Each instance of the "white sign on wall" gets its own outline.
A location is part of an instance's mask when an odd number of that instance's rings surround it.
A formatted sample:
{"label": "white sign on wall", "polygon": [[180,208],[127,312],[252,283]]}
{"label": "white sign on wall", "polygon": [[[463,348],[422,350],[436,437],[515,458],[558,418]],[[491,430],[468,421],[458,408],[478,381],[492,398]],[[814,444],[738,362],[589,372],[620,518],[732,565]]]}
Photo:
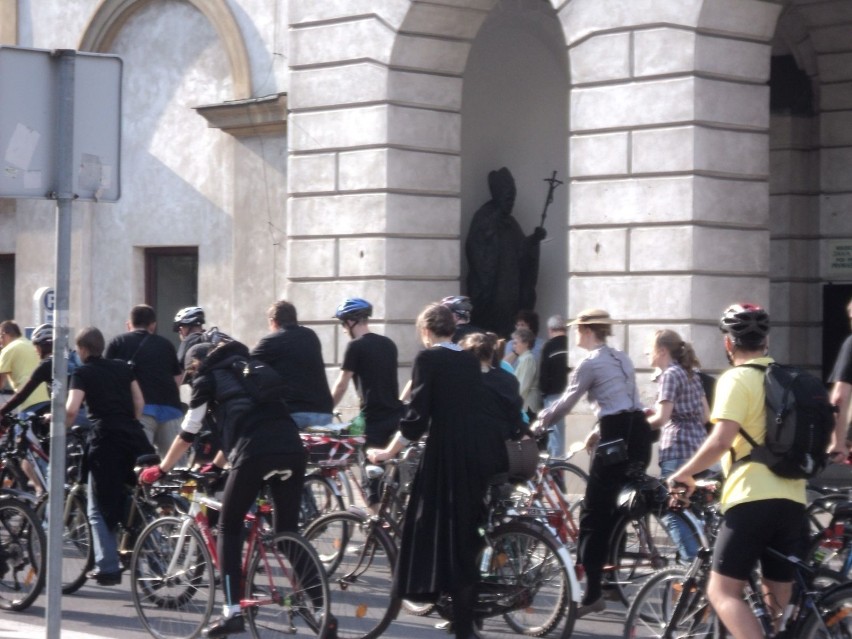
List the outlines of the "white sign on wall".
{"label": "white sign on wall", "polygon": [[827,255],[827,276],[829,279],[852,280],[852,239],[836,239],[834,240],[829,240],[827,244],[828,248]]}
{"label": "white sign on wall", "polygon": [[55,300],[55,295],[53,287],[40,287],[35,293],[33,297],[34,307],[34,314],[33,325],[36,327],[42,324],[47,323],[54,324]]}

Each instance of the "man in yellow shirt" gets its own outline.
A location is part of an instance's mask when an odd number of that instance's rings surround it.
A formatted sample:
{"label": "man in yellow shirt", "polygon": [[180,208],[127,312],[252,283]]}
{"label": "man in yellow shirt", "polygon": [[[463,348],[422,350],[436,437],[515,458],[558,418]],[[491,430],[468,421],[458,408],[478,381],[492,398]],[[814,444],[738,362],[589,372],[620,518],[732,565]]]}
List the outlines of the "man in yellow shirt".
{"label": "man in yellow shirt", "polygon": [[[764,373],[760,370],[742,365],[749,363],[765,366],[773,360],[766,355],[768,350],[769,316],[761,307],[749,304],[728,307],[720,321],[726,354],[733,367],[722,375],[717,382],[711,417],[714,429],[694,456],[669,478],[670,485],[685,484],[689,494],[694,488],[694,476],[721,459],[726,478],[720,502],[725,518],[715,544],[712,570],[707,589],[708,598],[722,622],[736,639],[760,639],[764,637],[761,627],[743,598],[743,590],[750,573],[760,560],[763,583],[770,593],[769,602],[778,614],[791,599],[793,566],[766,553],[768,547],[787,555],[802,556],[807,536],[805,480],[781,478],[765,465],[750,461],[735,463],[750,453],[751,446],[740,432],[741,428],[760,444],[766,439]],[[832,443],[832,455],[845,456],[845,433],[836,428]]]}
{"label": "man in yellow shirt", "polygon": [[[6,320],[0,323],[0,379],[0,389],[4,388],[8,380],[14,392],[26,383],[32,373],[39,363],[40,359],[38,352],[33,344],[24,338],[18,325],[13,320]],[[23,413],[27,412],[29,408],[37,404],[50,401],[46,386],[42,384],[19,406],[19,411]]]}

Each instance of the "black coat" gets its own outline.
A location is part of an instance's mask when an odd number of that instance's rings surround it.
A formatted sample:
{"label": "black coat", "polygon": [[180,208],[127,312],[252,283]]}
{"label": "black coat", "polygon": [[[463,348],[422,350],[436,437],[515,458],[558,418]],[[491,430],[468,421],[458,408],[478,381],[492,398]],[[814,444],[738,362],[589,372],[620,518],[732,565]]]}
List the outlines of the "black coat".
{"label": "black coat", "polygon": [[413,370],[412,397],[408,412],[401,424],[402,434],[412,440],[428,435],[406,512],[395,583],[396,594],[407,599],[433,601],[438,595],[477,582],[479,577],[476,559],[482,543],[477,529],[484,522],[485,506],[484,499],[490,478],[497,472],[501,452],[505,457],[505,445],[499,431],[483,419],[481,408],[485,391],[478,361],[468,352],[439,347],[422,351],[415,359]]}

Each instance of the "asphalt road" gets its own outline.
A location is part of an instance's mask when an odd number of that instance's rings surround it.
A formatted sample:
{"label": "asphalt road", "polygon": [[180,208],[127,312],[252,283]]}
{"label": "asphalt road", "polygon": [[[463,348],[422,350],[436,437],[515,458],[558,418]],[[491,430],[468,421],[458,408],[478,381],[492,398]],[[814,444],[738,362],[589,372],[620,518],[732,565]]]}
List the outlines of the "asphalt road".
{"label": "asphalt road", "polygon": [[[125,575],[124,583],[117,587],[104,587],[86,584],[77,594],[62,597],[62,635],[74,633],[74,639],[102,637],[112,639],[146,639],[151,638],[138,619],[130,597],[129,582]],[[45,598],[43,594],[29,610],[19,613],[0,611],[0,639],[40,639],[46,636],[44,616]],[[571,636],[580,639],[591,638],[617,639],[622,636],[625,608],[620,604],[609,602],[609,610],[578,621]],[[384,636],[390,639],[420,639],[450,637],[447,633],[434,627],[440,619],[433,617],[418,618],[401,612],[397,620],[391,624]],[[508,631],[496,631],[497,626],[489,622],[489,629],[496,628],[486,633],[486,637],[503,638],[520,636]],[[548,636],[561,639],[557,633]]]}

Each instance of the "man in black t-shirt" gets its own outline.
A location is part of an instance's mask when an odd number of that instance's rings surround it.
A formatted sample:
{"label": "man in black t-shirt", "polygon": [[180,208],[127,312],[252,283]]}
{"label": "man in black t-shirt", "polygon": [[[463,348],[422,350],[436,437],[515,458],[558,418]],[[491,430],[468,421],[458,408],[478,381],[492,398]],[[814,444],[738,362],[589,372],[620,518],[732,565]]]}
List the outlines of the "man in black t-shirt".
{"label": "man in black t-shirt", "polygon": [[[567,386],[568,370],[568,362],[567,353],[568,349],[566,320],[560,315],[554,315],[547,320],[548,339],[542,348],[539,364],[539,386],[545,409],[554,403],[562,394]],[[548,441],[548,451],[552,457],[563,457],[565,452],[564,418],[553,422]]]}
{"label": "man in black t-shirt", "polygon": [[[369,318],[372,314],[372,304],[360,298],[349,298],[339,305],[335,315],[351,339],[346,349],[340,372],[332,391],[335,406],[341,401],[352,379],[360,399],[360,410],[365,423],[366,448],[386,448],[398,430],[403,408],[400,400],[397,373],[398,355],[396,345],[389,337],[370,332]],[[374,511],[380,498],[381,478],[369,482],[367,493],[367,505]]]}
{"label": "man in black t-shirt", "polygon": [[298,324],[296,307],[285,300],[279,300],[268,309],[268,322],[271,333],[261,339],[251,352],[252,356],[270,365],[280,374],[287,386],[283,399],[294,421],[300,429],[315,425],[326,425],[332,422],[333,405],[319,339],[314,331]]}
{"label": "man in black t-shirt", "polygon": [[335,315],[351,339],[346,349],[340,372],[332,392],[335,406],[340,402],[352,380],[360,398],[360,407],[365,423],[366,443],[368,447],[384,448],[398,429],[402,413],[397,374],[397,347],[389,337],[370,332],[369,319],[372,313],[372,306],[361,298],[348,299],[339,306]]}
{"label": "man in black t-shirt", "polygon": [[[828,381],[833,384],[830,399],[831,403],[837,407],[836,419],[842,421],[844,428],[847,432],[846,438],[848,442],[852,441],[852,430],[847,430],[849,425],[849,408],[852,397],[852,334],[843,343]],[[852,301],[850,301],[846,308],[850,321],[852,321]]]}
{"label": "man in black t-shirt", "polygon": [[156,334],[157,321],[154,309],[147,305],[136,305],[131,310],[128,325],[129,332],[114,337],[107,346],[104,357],[108,359],[119,359],[131,364],[144,398],[143,414],[140,418],[150,442],[156,447],[158,453],[162,458],[167,453],[172,442],[179,432],[184,412],[180,401],[179,388],[183,376],[174,345],[166,338]]}

